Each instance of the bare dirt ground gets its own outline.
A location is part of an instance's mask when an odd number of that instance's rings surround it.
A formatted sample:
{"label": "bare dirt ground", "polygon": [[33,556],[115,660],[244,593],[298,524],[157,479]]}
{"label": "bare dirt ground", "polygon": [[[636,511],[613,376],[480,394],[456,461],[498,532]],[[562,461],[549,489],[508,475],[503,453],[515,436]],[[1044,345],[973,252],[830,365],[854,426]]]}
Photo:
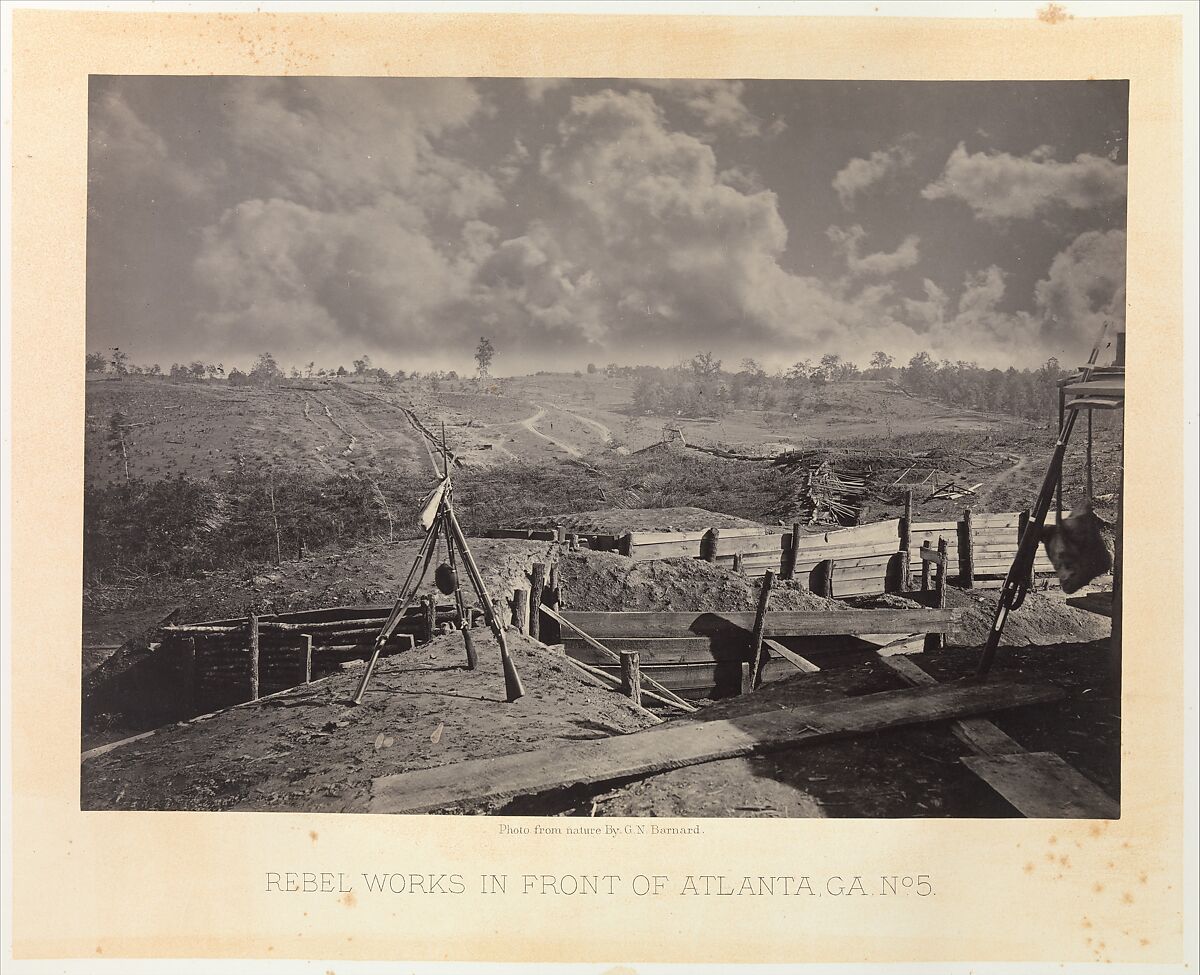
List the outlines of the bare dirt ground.
{"label": "bare dirt ground", "polygon": [[361,667],[204,720],[177,725],[84,762],[82,769],[82,804],[84,809],[299,810],[318,812],[364,812],[373,777],[548,746],[557,741],[589,739],[636,731],[653,723],[624,697],[588,684],[558,655],[514,633],[508,634],[510,650],[528,693],[512,705],[504,700],[504,681],[494,640],[481,629],[478,641],[479,669],[467,671],[460,636],[441,637],[409,653],[381,660],[361,706],[350,705]]}
{"label": "bare dirt ground", "polygon": [[688,442],[777,451],[821,441],[915,433],[991,433],[1022,428],[1009,418],[952,409],[920,398],[903,396],[890,383],[865,381],[831,384],[821,394],[820,404],[792,411],[735,410],[718,420],[636,414],[631,409],[633,382],[600,375],[547,374],[494,380],[411,380],[388,387],[362,378],[283,380],[276,387],[231,386],[224,379],[182,383],[140,376],[87,382],[87,472],[94,481],[123,479],[121,460],[104,440],[113,411],[124,411],[130,424],[129,455],[131,476],[209,476],[233,470],[237,464],[305,465],[323,471],[426,469],[429,461],[423,438],[408,421],[406,409],[430,425],[446,421],[449,444],[464,463],[485,465],[518,458],[528,461],[585,456],[612,449],[637,450],[661,441],[664,426],[679,426]]}
{"label": "bare dirt ground", "polygon": [[[556,654],[510,632],[510,644],[529,695],[512,706],[503,702],[503,683],[492,638],[480,630],[480,671],[466,672],[459,637],[440,637],[427,647],[383,661],[363,708],[346,704],[359,675],[355,670],[198,722],[172,726],[83,763],[85,808],[278,809],[362,811],[374,776],[544,746],[549,742],[627,733],[650,724],[620,694],[588,684]],[[598,795],[585,792],[513,800],[502,812],[570,815],[897,816],[1013,815],[1011,810],[957,762],[964,749],[942,724],[802,749],[681,769]],[[1107,619],[1068,607],[1060,593],[1032,593],[1010,622],[997,672],[1064,686],[1066,703],[997,716],[996,723],[1032,750],[1055,750],[1115,795],[1119,705],[1105,683]],[[532,561],[557,561],[567,607],[598,610],[753,609],[759,596],[756,584],[721,567],[690,559],[639,563],[605,552],[570,552],[552,543],[479,539],[472,546],[495,594],[522,584]],[[256,600],[272,611],[386,598],[410,542],[384,549],[369,546],[335,562],[298,563],[253,579]],[[900,684],[870,652],[831,651],[814,659],[824,670],[769,684],[753,696],[708,703],[696,721],[894,688]],[[948,603],[965,611],[960,646],[915,658],[941,680],[959,679],[972,672],[997,594],[949,591]],[[237,578],[210,577],[189,594],[187,619],[240,615]],[[773,609],[847,608],[847,603],[827,600],[783,582],[772,595]],[[85,748],[123,737],[118,724],[85,737]],[[902,596],[858,600],[862,606],[912,605]]]}

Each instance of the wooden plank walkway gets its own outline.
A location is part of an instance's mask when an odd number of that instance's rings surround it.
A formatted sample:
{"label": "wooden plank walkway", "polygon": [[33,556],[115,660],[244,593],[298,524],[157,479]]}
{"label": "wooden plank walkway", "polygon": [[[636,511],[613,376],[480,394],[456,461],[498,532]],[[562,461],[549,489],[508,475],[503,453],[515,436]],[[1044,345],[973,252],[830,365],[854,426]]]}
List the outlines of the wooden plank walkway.
{"label": "wooden plank walkway", "polygon": [[1058,688],[1008,683],[977,683],[904,689],[725,720],[660,726],[652,731],[593,741],[556,742],[549,748],[375,778],[368,810],[373,813],[417,813],[453,809],[463,804],[503,800],[514,796],[534,794],[582,784],[597,785],[707,762],[920,723],[959,718],[1000,709],[1056,701],[1063,696]]}

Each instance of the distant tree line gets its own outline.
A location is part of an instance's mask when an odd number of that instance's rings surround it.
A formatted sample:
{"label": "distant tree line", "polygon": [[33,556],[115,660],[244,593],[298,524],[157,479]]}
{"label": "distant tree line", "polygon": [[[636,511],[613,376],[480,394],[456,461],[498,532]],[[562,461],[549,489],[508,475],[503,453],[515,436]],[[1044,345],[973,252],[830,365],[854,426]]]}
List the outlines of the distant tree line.
{"label": "distant tree line", "polygon": [[223,379],[236,386],[254,385],[271,386],[287,378],[295,380],[313,378],[342,378],[350,376],[373,379],[385,385],[424,378],[435,385],[444,380],[457,381],[460,377],[456,370],[407,371],[399,368],[393,372],[373,365],[369,354],[353,361],[352,371],[341,365],[334,367],[318,367],[311,361],[304,366],[292,366],[286,374],[271,352],[260,353],[247,373],[233,366],[227,372],[223,363],[208,363],[198,360],[187,363],[173,363],[165,373],[159,364],[144,366],[131,363],[125,351],[115,348],[106,353],[90,352],[86,354],[86,372],[90,374],[105,374],[120,378],[131,375],[164,377],[174,382],[196,382]]}
{"label": "distant tree line", "polygon": [[896,366],[893,356],[876,350],[865,369],[835,353],[824,354],[819,360],[805,359],[771,375],[754,359],[743,359],[737,372],[724,369],[721,360],[705,351],[674,367],[607,365],[604,375],[634,380],[632,408],[635,413],[717,418],[732,409],[782,410],[820,412],[832,409],[824,390],[831,385],[859,380],[892,381],[916,395],[938,399],[953,405],[981,411],[1008,413],[1018,417],[1044,418],[1055,401],[1056,383],[1064,374],[1054,357],[1036,369],[985,369],[969,361],[935,361],[927,351],[914,355],[906,366]]}

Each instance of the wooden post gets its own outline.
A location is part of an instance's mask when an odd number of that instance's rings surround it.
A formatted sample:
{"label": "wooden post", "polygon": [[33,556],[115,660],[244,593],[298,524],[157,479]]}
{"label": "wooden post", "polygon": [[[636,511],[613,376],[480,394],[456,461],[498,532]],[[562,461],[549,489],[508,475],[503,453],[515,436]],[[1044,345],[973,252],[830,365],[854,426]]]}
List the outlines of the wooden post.
{"label": "wooden post", "polygon": [[636,703],[641,705],[641,690],[640,655],[638,651],[621,651],[620,656],[622,692]]}
{"label": "wooden post", "polygon": [[540,637],[540,611],[546,586],[547,568],[544,563],[534,563],[532,567],[529,606],[528,635],[537,641]]}
{"label": "wooden post", "polygon": [[420,603],[422,613],[421,624],[422,643],[428,643],[434,639],[436,611],[433,597],[429,595],[421,596]]}
{"label": "wooden post", "polygon": [[763,642],[767,612],[775,573],[768,569],[763,578],[752,637],[750,660],[749,682],[751,691],[761,683],[761,671],[765,661]]}
{"label": "wooden post", "polygon": [[741,672],[740,681],[740,694],[750,694],[753,690],[753,683],[751,671],[751,665],[749,661],[742,661],[740,665]]}
{"label": "wooden post", "polygon": [[[1029,527],[1031,516],[1030,510],[1026,509],[1019,513],[1018,536],[1018,546]],[[1035,576],[1034,562],[1031,560],[1028,576],[1025,582],[1028,589],[1032,590],[1034,586]]]}
{"label": "wooden post", "polygon": [[734,572],[740,574],[743,572],[743,557],[742,553],[734,553],[733,570]]}
{"label": "wooden post", "polygon": [[716,563],[719,546],[720,534],[720,530],[714,527],[707,531],[701,541],[701,558],[711,563]]}
{"label": "wooden post", "polygon": [[559,543],[565,543],[567,540],[567,532],[565,526],[559,524],[556,528],[556,541]]}
{"label": "wooden post", "polygon": [[[922,559],[921,580],[921,591],[925,592],[929,591],[931,579],[931,562]],[[922,546],[922,555],[932,550],[929,542],[925,541]]]}
{"label": "wooden post", "polygon": [[818,585],[817,594],[827,598],[833,598],[833,575],[835,564],[835,560],[824,560],[817,566],[817,579]]}
{"label": "wooden post", "polygon": [[900,584],[902,591],[908,592],[912,586],[911,561],[911,527],[913,515],[913,493],[911,489],[906,491],[904,514],[899,523],[899,533],[900,549],[904,557]]}
{"label": "wooden post", "polygon": [[568,537],[568,545],[569,551],[578,551],[580,548],[580,538],[578,533],[571,533]]}
{"label": "wooden post", "polygon": [[307,684],[311,682],[312,678],[312,636],[308,634],[304,634],[300,637],[302,642],[301,649],[303,682]]}
{"label": "wooden post", "polygon": [[259,617],[255,614],[250,614],[248,618],[249,636],[250,670],[250,700],[257,700],[260,695],[260,657],[259,634]]}
{"label": "wooden post", "polygon": [[799,550],[801,534],[799,522],[794,522],[792,526],[792,531],[790,539],[786,575],[784,578],[790,580],[795,578],[796,567],[799,561]]}
{"label": "wooden post", "polygon": [[961,583],[963,588],[970,589],[974,588],[974,558],[973,545],[974,541],[973,518],[972,510],[969,508],[964,511],[962,526],[962,535],[959,542],[959,556]]}
{"label": "wooden post", "polygon": [[529,632],[529,617],[530,605],[529,594],[524,588],[517,588],[513,590],[511,619],[514,626],[518,632],[527,636]]}
{"label": "wooden post", "polygon": [[[947,539],[939,538],[937,549],[938,554],[942,556],[942,560],[938,566],[936,578],[936,608],[945,610],[947,603],[946,581],[947,571],[946,565],[948,548]],[[943,633],[934,634],[933,649],[939,651],[944,648],[945,638]]]}
{"label": "wooden post", "polygon": [[618,553],[627,557],[631,557],[633,544],[632,532],[626,531],[620,538],[618,544]]}
{"label": "wooden post", "polygon": [[297,556],[298,560],[303,560],[307,554],[306,543],[303,535],[299,535],[297,541]]}

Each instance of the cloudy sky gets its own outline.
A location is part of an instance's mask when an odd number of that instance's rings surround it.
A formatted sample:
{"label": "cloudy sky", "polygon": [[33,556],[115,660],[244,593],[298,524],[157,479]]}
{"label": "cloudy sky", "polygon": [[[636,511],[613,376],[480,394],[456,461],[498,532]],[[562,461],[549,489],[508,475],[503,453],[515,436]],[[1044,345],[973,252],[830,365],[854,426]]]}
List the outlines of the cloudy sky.
{"label": "cloudy sky", "polygon": [[864,364],[877,348],[904,360],[917,351],[991,365],[1034,365],[1053,354],[1073,363],[1085,356],[1103,319],[1124,322],[1127,90],[1124,82],[984,83],[93,77],[90,94],[87,345],[97,351],[119,344],[139,363],[205,360],[244,365],[268,350],[283,364],[347,364],[364,353],[391,369],[470,368],[474,343],[487,334],[497,348],[496,373],[580,368],[589,361],[670,364],[705,348],[734,364],[751,355],[773,368],[833,351]]}

